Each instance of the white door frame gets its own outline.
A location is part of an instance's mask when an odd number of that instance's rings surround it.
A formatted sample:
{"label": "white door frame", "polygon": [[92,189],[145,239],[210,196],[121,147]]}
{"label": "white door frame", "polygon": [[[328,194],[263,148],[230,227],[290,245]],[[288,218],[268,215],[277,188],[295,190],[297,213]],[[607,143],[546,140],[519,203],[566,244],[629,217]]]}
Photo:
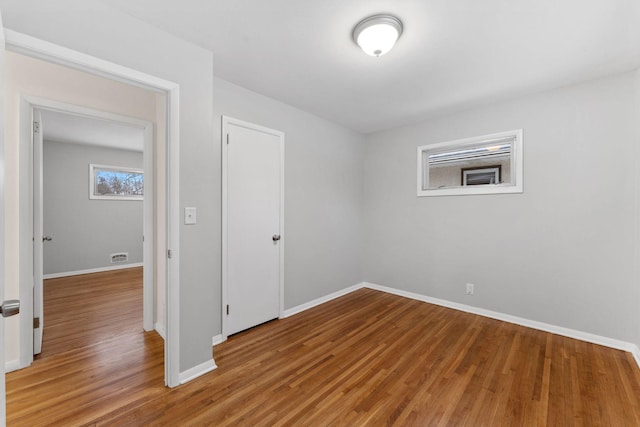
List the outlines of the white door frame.
{"label": "white door frame", "polygon": [[11,30],[4,30],[7,50],[13,51],[29,56],[60,64],[68,67],[165,94],[167,98],[166,166],[167,192],[167,241],[168,255],[166,275],[167,279],[166,300],[167,307],[166,320],[167,324],[165,342],[165,383],[171,388],[179,385],[180,364],[179,331],[180,286],[179,281],[179,228],[180,224],[179,191],[179,85],[175,83],[95,57],[85,54]]}
{"label": "white door frame", "polygon": [[[43,170],[43,146],[35,146],[32,123],[34,119],[34,110],[48,110],[133,126],[144,129],[143,169],[145,173],[144,220],[143,234],[145,238],[143,244],[143,330],[148,331],[154,330],[154,277],[157,273],[154,267],[154,185],[154,152],[153,123],[135,118],[42,98],[29,96],[21,96],[20,115],[20,141],[22,153],[31,151],[33,162],[21,157],[21,180],[34,179],[37,172]],[[20,368],[28,367],[33,361],[34,343],[28,339],[33,332],[33,299],[29,278],[33,268],[21,270],[20,293],[22,302],[21,335]],[[31,229],[28,235],[35,238],[32,253],[29,253],[29,247],[21,247],[20,259],[23,266],[37,262],[42,263],[42,252],[43,244],[40,238],[43,234],[41,228],[43,212],[41,203],[35,203],[35,182],[31,180],[29,191],[31,205],[29,209]],[[41,125],[41,132],[47,128]]]}
{"label": "white door frame", "polygon": [[284,318],[284,244],[285,240],[284,219],[284,168],[285,154],[284,133],[280,131],[275,130],[248,122],[223,115],[222,118],[222,299],[222,305],[221,309],[222,317],[222,341],[226,340],[228,336],[226,308],[228,301],[228,273],[227,269],[228,255],[227,251],[228,247],[228,172],[228,129],[229,125],[234,125],[276,136],[280,139],[280,231],[281,239],[279,242],[279,257],[280,263],[279,268],[280,272],[279,279],[279,318]]}
{"label": "white door frame", "polygon": [[[4,259],[5,249],[5,240],[4,225],[5,215],[4,211],[5,205],[5,158],[4,154],[5,108],[4,75],[5,77],[5,40],[2,19],[0,15],[0,305],[4,300],[5,283],[4,279],[5,265]],[[6,423],[6,401],[5,378],[5,371],[0,372],[0,427],[5,427]],[[4,370],[5,362],[5,347],[4,320],[0,320],[0,365]]]}
{"label": "white door frame", "polygon": [[[27,264],[26,259],[31,259],[32,268],[33,286],[28,286],[30,280],[21,280],[23,271],[19,271],[19,294],[23,306],[28,306],[29,310],[23,310],[23,314],[20,318],[20,344],[19,363],[21,368],[31,364],[35,354],[41,353],[44,327],[44,280],[43,276],[44,266],[44,239],[35,240],[35,236],[44,236],[43,227],[44,220],[43,209],[44,182],[43,175],[44,168],[43,161],[44,142],[41,128],[36,133],[35,124],[31,131],[22,132],[23,125],[19,127],[19,151],[25,151],[23,147],[29,147],[26,151],[31,151],[31,156],[19,156],[19,183],[20,187],[19,198],[20,207],[24,206],[23,200],[27,194],[31,207],[27,210],[33,238],[31,248],[31,257],[27,254],[29,247],[28,236],[19,235],[20,243],[19,248],[22,265]],[[41,127],[41,110],[30,109],[27,119],[31,117],[31,123],[39,122]],[[36,334],[35,322],[30,324],[24,320],[39,317],[39,323]],[[31,184],[29,191],[22,191],[26,182]],[[24,218],[25,214],[20,210],[20,217]],[[29,346],[28,336],[31,336],[31,342]],[[25,102],[21,98],[20,107]],[[25,353],[23,349],[31,349]],[[21,121],[23,117],[21,112]]]}

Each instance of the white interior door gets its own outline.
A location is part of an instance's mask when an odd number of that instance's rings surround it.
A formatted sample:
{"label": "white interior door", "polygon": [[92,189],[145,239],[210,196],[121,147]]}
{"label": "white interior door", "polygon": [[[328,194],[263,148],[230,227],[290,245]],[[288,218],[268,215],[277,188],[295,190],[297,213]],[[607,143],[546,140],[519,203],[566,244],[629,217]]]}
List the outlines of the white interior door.
{"label": "white interior door", "polygon": [[[33,216],[34,221],[33,258],[33,268],[34,272],[33,283],[33,355],[41,353],[44,321],[43,314],[43,245],[52,237],[44,236],[43,223],[43,214]],[[35,213],[43,213],[43,130],[40,110],[34,108],[33,113],[33,173],[33,204]]]}
{"label": "white interior door", "polygon": [[[0,302],[4,301],[4,223],[4,195],[5,191],[4,162],[4,61],[5,41],[1,15],[0,18]],[[4,357],[5,350],[4,337],[4,322],[0,319],[0,367],[2,368],[0,374],[0,426],[6,426],[6,403],[5,380],[4,368],[5,364]]]}
{"label": "white interior door", "polygon": [[225,118],[226,146],[226,201],[225,205],[226,251],[223,285],[226,289],[226,306],[223,314],[226,318],[224,334],[229,335],[279,317],[281,310],[282,214],[282,179],[284,136],[279,132],[231,119]]}

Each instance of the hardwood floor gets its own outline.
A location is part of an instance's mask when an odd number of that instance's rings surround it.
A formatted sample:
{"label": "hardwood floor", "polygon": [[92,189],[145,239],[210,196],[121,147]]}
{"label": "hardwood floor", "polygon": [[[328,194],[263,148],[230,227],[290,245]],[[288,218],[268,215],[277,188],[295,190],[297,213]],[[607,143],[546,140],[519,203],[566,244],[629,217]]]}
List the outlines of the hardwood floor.
{"label": "hardwood floor", "polygon": [[144,333],[142,329],[142,268],[131,269],[46,280],[44,287],[44,320],[43,351],[29,368],[7,374],[7,424],[23,426],[54,425],[77,425],[92,420],[98,415],[126,406],[135,396],[145,396],[164,392],[163,340],[154,332]]}
{"label": "hardwood floor", "polygon": [[155,334],[127,333],[70,353],[62,353],[42,359],[31,368],[7,375],[9,425],[305,425],[462,425],[477,426],[532,425],[541,426],[604,425],[625,426],[640,425],[640,372],[631,355],[623,352],[371,290],[365,288],[287,319],[274,321],[236,335],[214,349],[218,369],[171,391],[162,386],[162,342]]}
{"label": "hardwood floor", "polygon": [[127,334],[136,334],[142,331],[143,318],[142,305],[142,285],[143,271],[141,267],[108,272],[67,277],[46,280],[44,287],[44,308],[45,332],[43,336],[43,351],[37,358],[43,358],[73,349],[81,348]]}

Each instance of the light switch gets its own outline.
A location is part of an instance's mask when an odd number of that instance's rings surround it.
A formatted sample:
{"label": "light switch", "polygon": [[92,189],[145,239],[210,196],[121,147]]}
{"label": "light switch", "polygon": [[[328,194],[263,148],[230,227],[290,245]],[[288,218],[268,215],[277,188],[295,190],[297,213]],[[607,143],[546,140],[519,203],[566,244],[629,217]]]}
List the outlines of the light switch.
{"label": "light switch", "polygon": [[196,224],[197,220],[197,209],[194,207],[185,207],[184,220],[185,225],[191,225]]}

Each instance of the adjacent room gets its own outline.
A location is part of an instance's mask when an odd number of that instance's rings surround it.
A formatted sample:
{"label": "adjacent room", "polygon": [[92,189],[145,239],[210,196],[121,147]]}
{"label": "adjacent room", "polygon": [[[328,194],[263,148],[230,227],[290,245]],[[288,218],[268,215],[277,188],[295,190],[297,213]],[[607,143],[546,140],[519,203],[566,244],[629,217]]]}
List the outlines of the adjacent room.
{"label": "adjacent room", "polygon": [[[111,329],[115,319],[122,319],[122,328],[140,330],[142,325],[142,310],[126,310],[124,314],[113,302],[120,292],[131,292],[134,300],[142,301],[143,247],[143,150],[144,134],[143,129],[98,119],[44,110],[40,112],[40,131],[43,135],[42,166],[42,230],[44,235],[42,252],[43,304],[44,316],[38,316],[47,331],[41,335],[44,342],[36,352],[40,358],[85,345],[88,340],[97,339],[85,335],[88,328],[74,330],[73,326],[79,324],[93,324],[92,332],[105,335],[100,341],[123,334],[123,329]],[[128,280],[138,282],[138,286],[127,285],[120,287],[111,284],[107,278],[115,274],[127,274]],[[82,298],[88,292],[93,298]],[[87,195],[87,186],[91,192]]]}
{"label": "adjacent room", "polygon": [[[0,0],[4,40],[4,178],[0,192],[2,249],[3,351],[6,385],[0,396],[7,425],[640,425],[640,24],[640,3],[634,0],[529,2],[359,1],[288,2],[172,0]],[[97,114],[130,116],[139,142],[151,134],[149,149],[125,144],[125,133],[116,134],[118,149],[69,135],[47,137],[47,122],[79,127],[78,110],[88,106]],[[44,345],[57,353],[33,361],[39,330],[38,284],[44,276],[44,291],[62,284],[81,295],[53,294],[55,311],[44,309]],[[116,295],[99,321],[87,315],[68,318],[47,336],[47,319],[87,310],[84,303],[106,293],[102,275],[110,275]],[[42,182],[38,177],[37,113],[44,124]],[[93,126],[95,136],[114,135],[114,129]],[[61,102],[75,105],[76,115],[62,114]],[[38,194],[43,188],[43,224],[40,228]]]}

